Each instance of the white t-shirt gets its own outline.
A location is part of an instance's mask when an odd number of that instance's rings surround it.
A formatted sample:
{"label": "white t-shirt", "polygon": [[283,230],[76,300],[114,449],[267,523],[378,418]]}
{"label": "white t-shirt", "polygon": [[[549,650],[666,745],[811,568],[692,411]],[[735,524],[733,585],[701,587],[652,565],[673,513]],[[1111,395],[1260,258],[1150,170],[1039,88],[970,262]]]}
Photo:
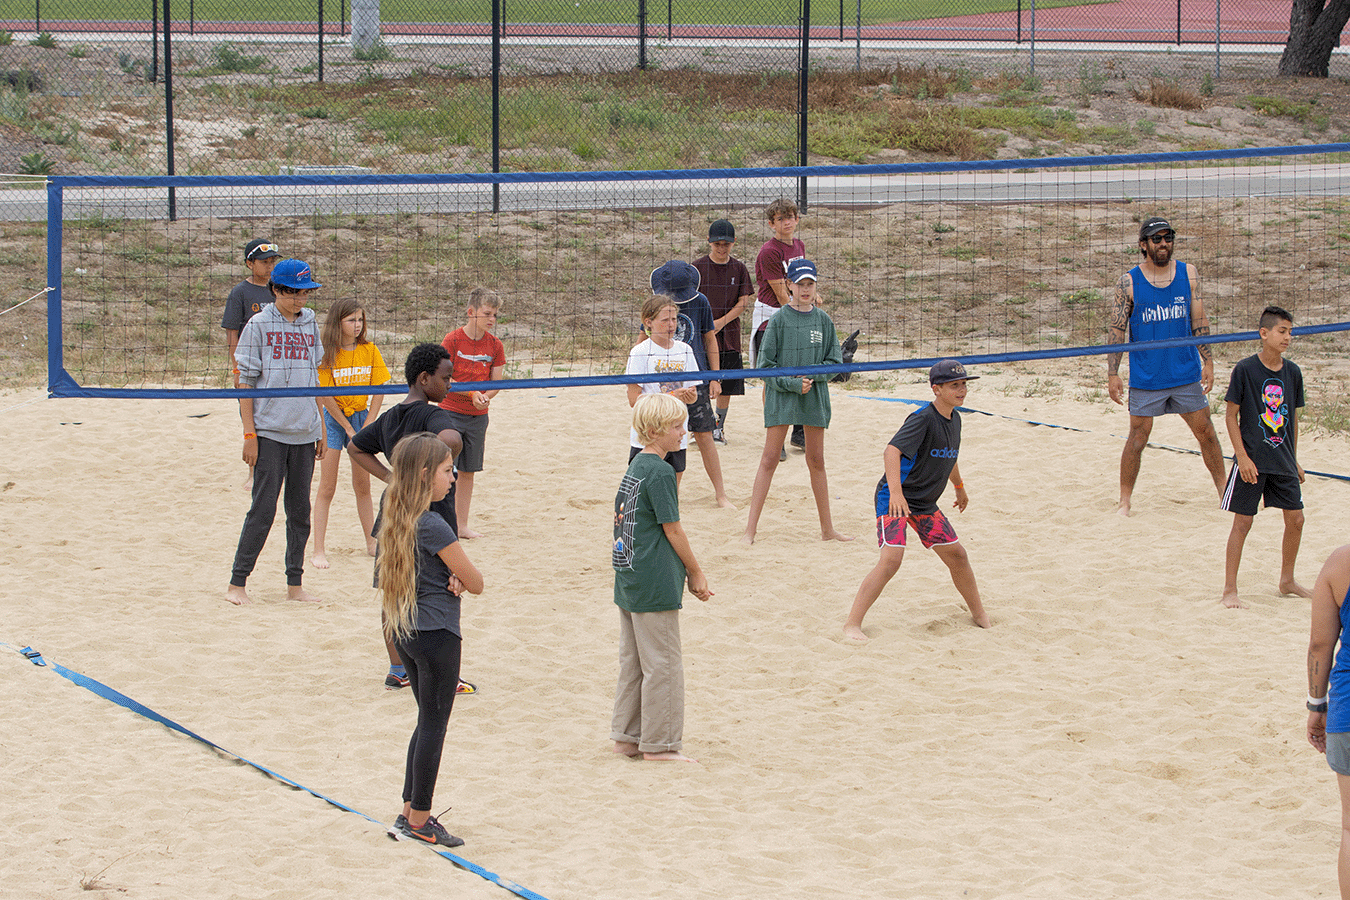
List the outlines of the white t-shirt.
{"label": "white t-shirt", "polygon": [[[699,380],[685,380],[678,377],[678,373],[698,371],[698,363],[693,351],[686,342],[674,341],[669,349],[663,348],[648,339],[631,349],[625,373],[629,375],[664,373],[671,373],[671,379],[640,384],[642,393],[667,392],[700,384]],[[630,426],[630,446],[640,448],[646,446]],[[688,440],[687,428],[689,419],[685,417],[686,432],[679,448],[686,449]]]}

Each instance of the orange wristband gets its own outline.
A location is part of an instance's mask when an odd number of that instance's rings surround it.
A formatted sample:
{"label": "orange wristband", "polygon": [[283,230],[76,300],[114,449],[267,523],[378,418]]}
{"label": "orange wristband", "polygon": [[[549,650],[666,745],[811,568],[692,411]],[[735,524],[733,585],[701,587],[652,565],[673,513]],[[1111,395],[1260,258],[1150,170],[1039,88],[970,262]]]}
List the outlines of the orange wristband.
{"label": "orange wristband", "polygon": [[256,433],[250,433],[244,433],[244,439],[247,440],[252,439],[256,439]]}
{"label": "orange wristband", "polygon": [[958,483],[953,487],[956,489],[964,489],[964,486],[963,481],[962,483]]}

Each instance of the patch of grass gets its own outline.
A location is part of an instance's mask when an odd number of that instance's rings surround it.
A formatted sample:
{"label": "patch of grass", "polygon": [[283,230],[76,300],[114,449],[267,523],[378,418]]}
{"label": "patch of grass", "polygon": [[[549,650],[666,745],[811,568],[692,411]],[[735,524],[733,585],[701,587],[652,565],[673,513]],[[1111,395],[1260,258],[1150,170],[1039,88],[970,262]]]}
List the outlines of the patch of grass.
{"label": "patch of grass", "polygon": [[44,31],[39,33],[36,37],[28,42],[33,46],[48,49],[52,49],[57,47],[57,41],[51,33]]}
{"label": "patch of grass", "polygon": [[241,73],[256,73],[262,70],[265,61],[264,57],[248,55],[230,43],[222,43],[214,46],[211,51],[212,65],[200,74]]}
{"label": "patch of grass", "polygon": [[6,70],[0,77],[0,81],[6,84],[16,93],[30,93],[40,89],[42,80],[39,74],[29,69]]}
{"label": "patch of grass", "polygon": [[49,175],[53,173],[55,168],[55,162],[38,151],[20,157],[20,174],[29,175]]}
{"label": "patch of grass", "polygon": [[14,37],[12,32],[6,31],[0,31],[0,46],[9,46],[13,44]]}
{"label": "patch of grass", "polygon": [[1156,107],[1171,108],[1183,110],[1197,110],[1205,108],[1205,101],[1203,97],[1171,81],[1158,77],[1152,77],[1146,88],[1131,87],[1130,93],[1133,98]]}
{"label": "patch of grass", "polygon": [[353,47],[352,54],[355,59],[364,62],[392,61],[395,57],[393,52],[381,37],[377,37],[368,48]]}
{"label": "patch of grass", "polygon": [[1083,289],[1061,296],[1062,303],[1070,306],[1088,304],[1096,304],[1101,303],[1104,298],[1101,292],[1095,289]]}
{"label": "patch of grass", "polygon": [[1080,104],[1085,107],[1089,105],[1091,97],[1100,93],[1106,84],[1107,76],[1098,63],[1094,60],[1085,60],[1080,64],[1078,72],[1078,96]]}

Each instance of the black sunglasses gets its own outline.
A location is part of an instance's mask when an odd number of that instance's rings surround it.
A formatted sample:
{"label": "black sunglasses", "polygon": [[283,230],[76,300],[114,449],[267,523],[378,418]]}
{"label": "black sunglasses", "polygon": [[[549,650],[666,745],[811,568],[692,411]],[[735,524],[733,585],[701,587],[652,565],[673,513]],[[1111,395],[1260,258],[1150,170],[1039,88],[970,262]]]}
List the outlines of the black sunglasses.
{"label": "black sunglasses", "polygon": [[1164,242],[1169,243],[1173,243],[1175,239],[1175,232],[1168,232],[1151,235],[1149,239],[1154,245],[1159,244]]}

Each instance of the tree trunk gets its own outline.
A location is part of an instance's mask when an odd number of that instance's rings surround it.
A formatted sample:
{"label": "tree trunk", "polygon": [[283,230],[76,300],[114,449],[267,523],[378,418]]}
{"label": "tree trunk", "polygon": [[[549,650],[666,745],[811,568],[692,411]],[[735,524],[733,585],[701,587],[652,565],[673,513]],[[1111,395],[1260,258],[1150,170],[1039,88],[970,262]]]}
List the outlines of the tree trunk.
{"label": "tree trunk", "polygon": [[1278,66],[1278,74],[1282,76],[1327,77],[1329,73],[1329,59],[1334,48],[1338,45],[1340,35],[1350,18],[1350,0],[1292,0],[1289,38]]}

